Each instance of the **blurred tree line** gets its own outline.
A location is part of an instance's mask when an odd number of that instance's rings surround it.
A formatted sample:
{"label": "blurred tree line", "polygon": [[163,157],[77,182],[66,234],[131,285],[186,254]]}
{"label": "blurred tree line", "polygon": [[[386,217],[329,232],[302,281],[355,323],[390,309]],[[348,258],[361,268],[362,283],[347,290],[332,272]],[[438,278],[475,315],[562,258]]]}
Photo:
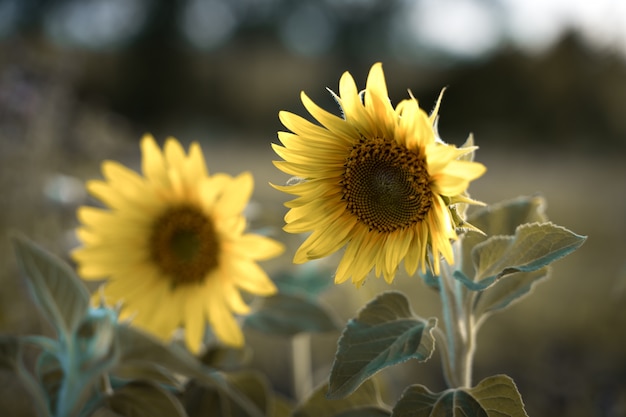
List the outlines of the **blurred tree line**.
{"label": "blurred tree line", "polygon": [[[447,86],[440,128],[443,137],[458,144],[471,129],[483,144],[489,142],[512,147],[536,144],[602,151],[610,147],[626,148],[626,67],[624,57],[591,48],[574,32],[569,32],[548,51],[531,54],[504,40],[497,49],[472,59],[450,55],[416,42],[398,48],[390,34],[404,3],[400,1],[370,0],[315,1],[297,0],[170,1],[160,0],[107,1],[111,4],[125,3],[133,14],[124,36],[87,45],[89,30],[97,32],[97,19],[89,13],[100,13],[105,22],[123,15],[104,6],[107,0],[86,0],[93,7],[80,13],[69,11],[81,3],[74,0],[3,0],[0,5],[13,4],[11,30],[6,30],[0,48],[0,70],[18,67],[27,79],[53,81],[60,78],[70,85],[80,105],[94,103],[128,119],[141,130],[177,135],[175,125],[212,125],[249,132],[252,136],[281,129],[276,113],[283,108],[301,113],[298,94],[302,90],[331,111],[338,111],[324,88],[337,89],[340,74],[348,69],[363,87],[368,67],[375,61],[384,61],[391,97],[395,103],[405,97],[407,86],[428,110],[443,86]],[[82,32],[52,21],[60,9],[83,23]],[[184,22],[196,24],[199,31],[194,45],[184,34]]]}

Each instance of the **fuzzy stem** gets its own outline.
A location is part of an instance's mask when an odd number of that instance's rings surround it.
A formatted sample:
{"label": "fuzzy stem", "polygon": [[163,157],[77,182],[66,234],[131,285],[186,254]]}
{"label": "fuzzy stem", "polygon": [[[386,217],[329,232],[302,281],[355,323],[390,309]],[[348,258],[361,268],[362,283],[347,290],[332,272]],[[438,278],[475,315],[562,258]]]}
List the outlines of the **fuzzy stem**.
{"label": "fuzzy stem", "polygon": [[298,401],[302,401],[313,390],[313,382],[311,366],[311,338],[309,333],[301,333],[294,336],[291,343],[292,351],[292,366],[294,390],[295,397]]}
{"label": "fuzzy stem", "polygon": [[473,316],[469,310],[467,300],[472,294],[467,292],[460,282],[453,277],[453,268],[443,262],[440,278],[440,287],[439,291],[442,303],[442,312],[447,342],[447,348],[444,353],[444,373],[448,386],[453,388],[464,387],[470,387],[472,383],[472,371],[475,348],[475,338],[476,328]]}

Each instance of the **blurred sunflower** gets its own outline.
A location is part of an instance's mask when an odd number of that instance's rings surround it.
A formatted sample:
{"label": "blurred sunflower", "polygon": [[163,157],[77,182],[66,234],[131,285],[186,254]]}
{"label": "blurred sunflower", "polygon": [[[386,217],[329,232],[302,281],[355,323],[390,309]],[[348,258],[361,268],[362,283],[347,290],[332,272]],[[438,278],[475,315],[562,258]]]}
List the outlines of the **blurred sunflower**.
{"label": "blurred sunflower", "polygon": [[256,234],[244,234],[246,221],[242,213],[252,193],[253,181],[251,174],[245,172],[235,178],[221,173],[209,176],[200,146],[196,143],[191,144],[188,156],[178,141],[172,138],[167,139],[162,153],[152,136],[147,135],[141,140],[143,177],[114,161],[105,161],[101,167],[106,181],[91,181],[86,184],[89,192],[108,206],[108,210],[91,207],[79,207],[78,217],[83,225],[76,231],[83,245],[72,253],[81,276],[88,280],[107,279],[103,292],[107,303],[122,302],[121,319],[131,317],[133,324],[167,340],[177,328],[184,327],[186,345],[194,353],[199,351],[207,322],[218,339],[228,345],[239,346],[243,345],[243,334],[233,314],[246,314],[250,307],[243,301],[240,291],[265,296],[275,293],[276,287],[256,262],[277,256],[283,251],[283,245],[273,240]]}
{"label": "blurred sunflower", "polygon": [[[347,245],[337,270],[334,282],[341,283],[352,277],[352,282],[359,286],[374,267],[377,277],[382,274],[387,282],[392,282],[399,265],[403,260],[407,272],[412,275],[420,265],[424,273],[427,265],[438,275],[441,255],[449,264],[454,262],[451,241],[457,238],[456,228],[464,224],[456,204],[478,203],[468,197],[466,191],[471,181],[481,176],[486,170],[483,165],[472,161],[474,147],[470,138],[465,146],[459,148],[442,142],[435,130],[441,95],[430,117],[421,109],[413,96],[403,101],[394,109],[390,103],[381,63],[371,67],[364,92],[359,92],[351,75],[346,72],[340,79],[338,96],[331,92],[342,109],[343,119],[320,108],[303,92],[300,97],[306,109],[321,125],[314,124],[297,115],[284,111],[279,114],[281,123],[292,132],[278,132],[282,145],[273,144],[273,150],[284,160],[273,162],[281,170],[302,180],[292,185],[273,187],[298,197],[286,204],[290,209],[285,218],[285,230],[292,233],[312,232],[295,254],[294,262],[299,263],[329,255]],[[426,251],[430,246],[431,257]]]}

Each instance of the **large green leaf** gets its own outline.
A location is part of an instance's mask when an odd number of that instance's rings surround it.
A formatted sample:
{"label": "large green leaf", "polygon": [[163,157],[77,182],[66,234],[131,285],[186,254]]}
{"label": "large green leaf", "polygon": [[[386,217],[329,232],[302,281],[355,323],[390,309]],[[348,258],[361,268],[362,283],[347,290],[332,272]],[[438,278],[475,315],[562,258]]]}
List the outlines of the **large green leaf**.
{"label": "large green leaf", "polygon": [[302,295],[310,299],[314,299],[325,290],[332,285],[333,281],[330,277],[332,273],[326,268],[320,266],[318,262],[308,262],[305,264],[296,266],[294,270],[285,271],[280,273],[273,277],[273,281],[279,289],[280,293]]}
{"label": "large green leaf", "polygon": [[254,404],[231,385],[221,374],[214,370],[203,366],[201,362],[180,346],[175,344],[165,345],[152,336],[129,326],[118,326],[119,343],[121,347],[120,361],[122,364],[133,363],[151,362],[174,372],[193,378],[199,383],[215,389],[222,395],[226,395],[240,406],[249,417],[259,417],[263,415]]}
{"label": "large green leaf", "polygon": [[299,405],[293,412],[292,417],[346,417],[350,416],[373,417],[389,416],[389,412],[385,407],[380,397],[378,387],[373,380],[366,381],[348,397],[330,400],[325,396],[328,389],[328,385],[324,384],[318,387],[305,402]]}
{"label": "large green leaf", "polygon": [[76,329],[86,312],[89,304],[89,294],[86,288],[68,265],[58,258],[22,236],[14,235],[12,241],[20,269],[27,279],[29,290],[37,306],[42,312],[45,317],[49,319],[57,331],[60,339],[66,341],[70,334]]}
{"label": "large green leaf", "polygon": [[547,218],[545,211],[546,204],[544,198],[539,196],[524,196],[491,205],[478,210],[468,216],[467,221],[474,226],[482,231],[484,234],[470,232],[462,235],[463,247],[463,255],[460,269],[466,277],[473,277],[475,272],[471,254],[475,246],[493,236],[503,235],[504,236],[513,235],[518,226],[525,223],[546,222]]}
{"label": "large green leaf", "polygon": [[518,226],[525,223],[546,222],[547,218],[545,213],[546,203],[545,199],[540,196],[524,196],[490,205],[475,211],[468,216],[467,221],[477,227],[484,232],[486,236],[505,235],[512,235]]}
{"label": "large green leaf", "polygon": [[338,343],[338,347],[331,371],[328,398],[342,398],[352,393],[363,382],[382,369],[412,359],[423,361],[429,359],[434,349],[434,339],[431,332],[436,325],[436,319],[423,320],[417,317],[412,311],[406,297],[401,292],[391,291],[382,294],[370,302],[361,310],[356,318],[349,321]]}
{"label": "large green leaf", "polygon": [[[267,415],[272,406],[271,400],[269,383],[266,378],[262,373],[251,371],[239,371],[239,372],[228,374],[227,378],[232,385],[238,389],[238,391],[248,398],[256,405],[258,409],[264,411]],[[239,409],[236,403],[233,403],[232,408],[238,411],[236,415],[246,416],[244,411]]]}
{"label": "large green leaf", "polygon": [[253,355],[253,350],[250,346],[246,345],[240,348],[233,348],[214,344],[209,346],[207,350],[200,358],[202,364],[211,368],[218,369],[224,371],[233,371],[249,364]]}
{"label": "large green leaf", "polygon": [[21,345],[19,337],[11,335],[0,335],[0,369],[11,370],[11,371],[15,370],[17,361],[21,347]]}
{"label": "large green leaf", "polygon": [[472,290],[484,290],[503,277],[518,272],[531,272],[540,269],[578,249],[585,241],[587,237],[578,235],[563,227],[548,223],[541,223],[523,224],[517,227],[513,236],[493,236],[482,242],[475,245],[472,251],[472,257],[475,273],[474,277],[470,278],[459,270],[455,271],[454,276]]}
{"label": "large green leaf", "polygon": [[530,293],[536,283],[548,276],[550,267],[544,267],[535,271],[515,273],[505,279],[478,293],[473,306],[474,315],[480,320],[495,312],[503,309]]}
{"label": "large green leaf", "polygon": [[106,404],[113,412],[126,417],[157,417],[161,416],[166,417],[186,417],[186,412],[178,400],[169,392],[157,384],[147,381],[136,381],[128,384],[114,392],[112,396],[107,397]]}
{"label": "large green leaf", "polygon": [[112,384],[124,383],[121,381],[138,380],[148,380],[157,383],[166,385],[178,390],[182,390],[184,386],[178,375],[153,362],[143,361],[132,361],[116,366],[113,372],[110,373],[110,377],[114,380]]}
{"label": "large green leaf", "polygon": [[141,331],[131,326],[121,325],[117,329],[117,335],[121,349],[120,354],[120,364],[126,365],[131,364],[153,363],[174,372],[189,376],[204,376],[204,371],[202,365],[195,357],[178,345],[166,345],[151,335]]}
{"label": "large green leaf", "polygon": [[286,336],[291,336],[303,332],[325,332],[339,329],[332,314],[314,300],[300,295],[280,293],[263,299],[261,307],[254,313],[246,317],[245,325],[266,334],[276,334]]}
{"label": "large green leaf", "polygon": [[498,375],[484,379],[474,388],[465,388],[451,389],[435,394],[422,385],[409,386],[405,391],[394,407],[392,417],[527,417],[521,397],[512,379],[505,375]]}
{"label": "large green leaf", "polygon": [[223,417],[232,417],[232,411],[229,407],[230,403],[224,400],[223,395],[215,388],[202,385],[192,380],[187,385],[184,391],[181,395],[180,399],[189,417],[202,417],[206,416]]}
{"label": "large green leaf", "polygon": [[[184,406],[189,416],[190,417],[212,416],[219,417],[246,417],[249,415],[236,401],[214,388],[201,385],[194,381],[190,381],[181,397]],[[269,383],[261,373],[250,371],[242,371],[227,375],[229,382],[239,390],[239,392],[256,405],[258,409],[263,411],[263,415],[267,416],[273,407],[273,399],[270,395]]]}

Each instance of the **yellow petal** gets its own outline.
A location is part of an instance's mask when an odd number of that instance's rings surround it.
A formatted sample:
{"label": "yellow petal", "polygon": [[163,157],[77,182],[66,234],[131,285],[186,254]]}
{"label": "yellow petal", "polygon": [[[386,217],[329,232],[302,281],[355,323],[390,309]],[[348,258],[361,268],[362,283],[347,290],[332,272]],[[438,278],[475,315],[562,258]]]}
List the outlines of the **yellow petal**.
{"label": "yellow petal", "polygon": [[167,180],[166,175],[167,171],[164,157],[160,149],[154,139],[151,135],[145,134],[141,141],[142,159],[142,171],[145,177],[150,181],[158,184],[165,183]]}
{"label": "yellow petal", "polygon": [[184,337],[186,345],[192,353],[196,354],[200,351],[204,334],[205,326],[205,308],[203,304],[203,298],[198,293],[200,288],[190,285],[183,289],[185,293],[181,296],[185,299],[184,306]]}
{"label": "yellow petal", "polygon": [[273,282],[272,282],[263,269],[258,266],[255,262],[242,259],[232,259],[228,268],[229,273],[232,277],[236,286],[251,294],[262,295],[266,296],[276,293],[277,289]]}
{"label": "yellow petal", "polygon": [[248,172],[244,172],[233,179],[216,202],[215,207],[215,212],[221,216],[230,216],[241,213],[245,208],[249,201],[253,188],[253,176]]}
{"label": "yellow petal", "polygon": [[235,347],[240,347],[244,345],[244,339],[243,334],[237,322],[228,309],[218,297],[212,297],[205,306],[206,316],[214,332],[218,339],[227,345]]}
{"label": "yellow petal", "polygon": [[255,260],[264,260],[276,257],[284,252],[284,245],[274,240],[264,236],[253,234],[245,234],[232,244],[230,250],[231,253],[239,257],[246,257]]}

